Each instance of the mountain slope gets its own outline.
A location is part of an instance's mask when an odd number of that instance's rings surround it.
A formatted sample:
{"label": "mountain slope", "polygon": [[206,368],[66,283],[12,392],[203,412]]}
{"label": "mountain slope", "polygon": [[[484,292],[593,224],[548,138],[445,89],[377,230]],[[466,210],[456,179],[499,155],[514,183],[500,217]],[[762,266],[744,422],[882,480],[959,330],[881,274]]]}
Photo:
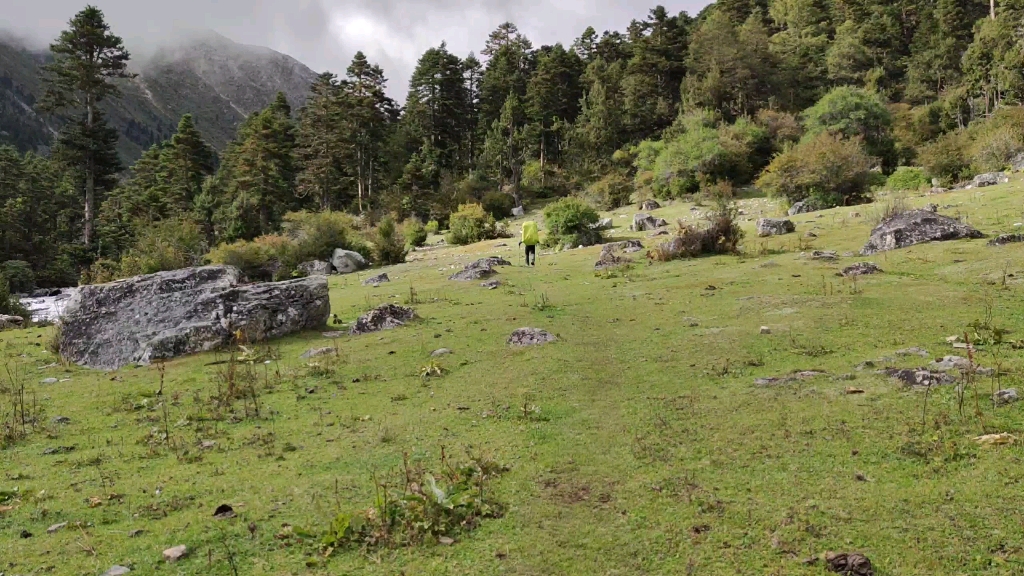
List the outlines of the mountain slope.
{"label": "mountain slope", "polygon": [[[294,108],[303,104],[308,87],[317,74],[293,58],[266,48],[239,44],[212,32],[206,32],[178,45],[163,49],[151,58],[131,65],[138,78],[121,82],[122,97],[105,103],[106,114],[122,136],[119,149],[126,162],[134,161],[147,147],[171,136],[182,114],[192,113],[198,127],[213,146],[223,148],[234,135],[237,127],[247,115],[267,105],[279,91],[284,92]],[[40,67],[48,58],[48,54],[28,50],[0,38],[0,143],[13,145],[22,150],[45,150],[60,123],[57,119],[42,117],[32,108],[43,90],[39,75]]]}

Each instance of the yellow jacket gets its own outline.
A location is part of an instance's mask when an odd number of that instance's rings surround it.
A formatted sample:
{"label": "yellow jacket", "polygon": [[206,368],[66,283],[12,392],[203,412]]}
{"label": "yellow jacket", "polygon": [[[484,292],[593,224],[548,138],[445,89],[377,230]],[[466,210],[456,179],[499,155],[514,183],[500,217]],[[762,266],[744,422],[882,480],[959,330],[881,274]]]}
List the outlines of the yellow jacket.
{"label": "yellow jacket", "polygon": [[537,224],[533,221],[525,221],[522,226],[522,243],[529,246],[533,246],[539,244],[539,233]]}

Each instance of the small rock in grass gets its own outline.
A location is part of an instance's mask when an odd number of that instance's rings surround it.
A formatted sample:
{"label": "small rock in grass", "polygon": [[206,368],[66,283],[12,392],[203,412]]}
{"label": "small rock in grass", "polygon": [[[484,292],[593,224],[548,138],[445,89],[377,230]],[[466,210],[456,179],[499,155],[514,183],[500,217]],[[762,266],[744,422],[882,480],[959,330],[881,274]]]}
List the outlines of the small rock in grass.
{"label": "small rock in grass", "polygon": [[58,379],[56,378],[45,378],[40,381],[41,384],[54,384],[58,383]]}
{"label": "small rock in grass", "polygon": [[215,510],[214,514],[214,518],[219,519],[227,519],[234,518],[236,514],[232,507],[227,504],[220,504]]}
{"label": "small rock in grass", "polygon": [[205,440],[200,443],[200,448],[206,450],[211,449],[215,447],[217,443],[216,441],[209,440]]}
{"label": "small rock in grass", "polygon": [[555,336],[545,330],[526,327],[515,330],[509,337],[507,341],[508,345],[519,347],[543,344],[558,340]]}
{"label": "small rock in grass", "polygon": [[869,559],[861,553],[841,553],[827,552],[825,558],[828,568],[832,572],[847,576],[874,576],[875,572]]}
{"label": "small rock in grass", "polygon": [[322,333],[322,337],[329,339],[335,339],[340,338],[346,335],[346,333],[341,331],[333,331],[327,332]]}
{"label": "small rock in grass", "polygon": [[57,425],[67,425],[71,423],[71,419],[65,416],[55,416],[51,421],[52,424]]}
{"label": "small rock in grass", "polygon": [[876,264],[869,262],[861,262],[845,267],[840,274],[845,277],[874,274],[883,272]]}
{"label": "small rock in grass", "polygon": [[53,534],[61,530],[67,526],[67,521],[62,523],[54,524],[47,528],[47,534]]}
{"label": "small rock in grass", "polygon": [[759,333],[762,335],[767,335],[771,334],[771,330],[770,327],[766,326],[761,326],[760,329]]}
{"label": "small rock in grass", "polygon": [[118,565],[114,565],[100,576],[123,576],[128,574],[132,571],[127,567]]}
{"label": "small rock in grass", "polygon": [[184,545],[180,545],[164,550],[163,553],[163,557],[166,562],[173,563],[183,558],[188,554],[188,548]]}
{"label": "small rock in grass", "polygon": [[451,354],[452,350],[445,348],[440,348],[431,352],[430,357],[438,357]]}
{"label": "small rock in grass", "polygon": [[497,279],[493,279],[481,283],[480,286],[490,290],[496,289],[502,285],[501,281]]}
{"label": "small rock in grass", "polygon": [[955,383],[955,379],[945,372],[936,372],[920,369],[901,369],[891,368],[881,372],[892,378],[898,380],[905,385],[914,387],[921,386],[927,387],[943,385],[949,385]]}
{"label": "small rock in grass", "polygon": [[997,391],[993,396],[994,402],[998,405],[1003,405],[1012,403],[1018,401],[1018,394],[1016,389],[1011,388]]}
{"label": "small rock in grass", "polygon": [[910,348],[902,349],[895,352],[896,356],[910,356],[914,355],[927,358],[929,355],[928,351],[922,348],[918,347],[912,347]]}
{"label": "small rock in grass", "polygon": [[930,369],[935,370],[946,371],[956,369],[968,369],[970,366],[970,361],[966,358],[958,356],[946,356],[941,359],[934,361],[929,364]]}
{"label": "small rock in grass", "polygon": [[387,273],[381,273],[380,275],[374,276],[363,281],[362,285],[366,286],[367,285],[377,286],[381,284],[381,283],[390,282],[390,280]]}
{"label": "small rock in grass", "polygon": [[302,359],[307,359],[315,357],[327,355],[336,353],[337,349],[333,347],[324,347],[322,348],[316,348],[308,350],[299,357]]}

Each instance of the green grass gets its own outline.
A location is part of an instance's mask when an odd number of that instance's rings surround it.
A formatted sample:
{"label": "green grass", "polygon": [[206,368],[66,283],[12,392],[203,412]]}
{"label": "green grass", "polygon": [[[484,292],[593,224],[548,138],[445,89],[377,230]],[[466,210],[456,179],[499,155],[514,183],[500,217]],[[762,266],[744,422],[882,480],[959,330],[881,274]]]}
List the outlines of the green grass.
{"label": "green grass", "polygon": [[[753,218],[780,212],[766,199],[744,199],[745,254],[649,265],[643,258],[622,274],[594,274],[600,247],[539,255],[537,268],[502,267],[497,291],[445,280],[455,264],[495,253],[517,263],[516,239],[417,252],[412,262],[386,269],[393,282],[375,288],[360,286],[358,276],[331,278],[333,312],[348,321],[382,301],[406,302],[414,289],[420,320],[398,330],[330,341],[313,332],[271,343],[280,360],[253,366],[261,418],[241,399],[214,418],[220,355],[208,354],[165,363],[161,398],[159,366],[108,373],[53,366],[46,345],[48,328],[0,333],[0,356],[25,382],[27,403],[45,425],[0,452],[0,490],[19,490],[0,517],[0,573],[97,575],[114,564],[131,564],[136,574],[232,574],[232,560],[240,574],[825,574],[825,567],[801,562],[828,550],[864,552],[881,575],[1018,574],[1024,570],[1023,446],[979,447],[970,438],[984,432],[1024,433],[1024,404],[994,408],[988,398],[995,387],[1021,386],[1022,353],[1006,345],[978,351],[982,366],[1002,365],[1001,380],[979,379],[980,419],[971,392],[961,417],[952,386],[925,395],[853,366],[918,345],[937,356],[958,353],[944,339],[984,316],[1024,339],[1024,308],[1020,306],[1024,245],[990,248],[982,240],[923,245],[871,257],[886,273],[847,281],[835,273],[859,256],[823,264],[800,254],[816,249],[857,251],[869,235],[872,205],[797,216],[797,234],[766,240],[753,236]],[[442,447],[458,461],[468,452],[504,463],[511,469],[489,487],[508,512],[458,536],[452,546],[430,544],[398,549],[340,551],[323,560],[313,543],[274,538],[286,526],[321,532],[338,511],[366,510],[375,500],[373,475],[383,476],[409,460],[437,470]],[[984,232],[1011,231],[1022,218],[1021,182],[906,201],[912,206],[953,204]],[[547,329],[561,338],[557,343],[514,351],[504,344],[509,332],[524,325]],[[853,381],[825,376],[773,387],[756,387],[753,379],[809,369],[856,375]],[[339,355],[314,371],[298,358],[304,350],[338,345]],[[455,352],[436,361],[447,371],[442,377],[421,378],[431,351],[444,346]],[[190,547],[191,556],[175,565],[163,564],[160,551],[180,543]],[[673,204],[654,212],[670,220],[692,214],[689,204]],[[621,209],[612,236],[626,237],[633,209]],[[212,511],[223,502],[233,505],[238,518],[215,521]],[[897,358],[899,366],[923,366],[926,358]],[[69,454],[42,455],[55,446],[76,446]],[[11,394],[0,395],[0,415],[10,412]],[[60,521],[73,523],[51,536],[45,528]],[[47,424],[58,415],[72,419],[66,427]],[[39,384],[45,377],[71,378],[67,383]],[[848,396],[848,385],[866,392]]]}

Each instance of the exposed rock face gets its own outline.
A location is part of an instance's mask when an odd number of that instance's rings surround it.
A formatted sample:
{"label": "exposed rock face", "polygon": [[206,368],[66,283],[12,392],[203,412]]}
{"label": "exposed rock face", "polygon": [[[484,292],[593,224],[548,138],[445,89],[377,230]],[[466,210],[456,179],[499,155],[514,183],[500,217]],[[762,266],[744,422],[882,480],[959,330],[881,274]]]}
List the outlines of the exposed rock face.
{"label": "exposed rock face", "polygon": [[793,222],[787,219],[762,218],[757,220],[756,227],[758,236],[763,237],[788,234],[795,231],[795,226]]}
{"label": "exposed rock face", "polygon": [[297,331],[316,328],[325,324],[330,313],[327,280],[321,276],[275,283],[241,284],[241,271],[231,266],[207,266],[146,275],[106,284],[80,287],[67,303],[60,321],[60,349],[62,356],[78,364],[92,368],[113,369],[132,363],[146,364],[155,360],[215,349],[230,343],[238,330],[252,339],[276,338]]}
{"label": "exposed rock face", "polygon": [[416,316],[413,309],[393,304],[384,304],[359,317],[349,332],[353,335],[357,335],[400,327]]}
{"label": "exposed rock face", "polygon": [[991,186],[1008,182],[1009,180],[1008,176],[1002,172],[992,172],[990,173],[986,173],[975,176],[971,183],[973,187],[977,188]]}
{"label": "exposed rock face", "polygon": [[329,275],[332,271],[332,267],[331,263],[324,261],[316,260],[299,264],[296,269],[301,272],[303,276]]}
{"label": "exposed rock face", "polygon": [[801,201],[795,203],[791,206],[787,212],[789,216],[795,216],[795,215],[807,213],[815,211],[815,209],[809,202],[805,201]]}
{"label": "exposed rock face", "polygon": [[556,337],[545,330],[529,327],[516,329],[508,338],[507,343],[512,346],[519,347],[543,344],[556,341]]}
{"label": "exposed rock face", "polygon": [[356,252],[337,248],[332,255],[331,263],[333,267],[338,274],[348,274],[366,268],[368,264],[364,257]]}
{"label": "exposed rock face", "polygon": [[861,250],[861,255],[868,255],[909,246],[925,242],[975,238],[980,238],[984,236],[981,232],[952,218],[924,210],[915,210],[899,214],[881,223],[873,229],[867,243]]}
{"label": "exposed rock face", "polygon": [[661,208],[661,206],[656,200],[652,199],[644,200],[640,205],[640,210],[645,211],[643,212],[652,211]]}
{"label": "exposed rock face", "polygon": [[667,220],[660,218],[656,218],[645,213],[639,213],[634,215],[632,230],[637,231],[649,231],[667,225]]}
{"label": "exposed rock face", "polygon": [[845,277],[882,273],[882,270],[875,264],[871,262],[859,262],[844,268],[841,273]]}
{"label": "exposed rock face", "polygon": [[390,278],[388,277],[387,273],[381,273],[381,274],[371,277],[363,281],[362,285],[366,286],[367,285],[377,286],[381,284],[386,282],[390,282]]}
{"label": "exposed rock face", "polygon": [[989,246],[1000,246],[1008,244],[1024,242],[1024,234],[1020,233],[1016,233],[1012,234],[1006,234],[1000,235],[988,242]]}

